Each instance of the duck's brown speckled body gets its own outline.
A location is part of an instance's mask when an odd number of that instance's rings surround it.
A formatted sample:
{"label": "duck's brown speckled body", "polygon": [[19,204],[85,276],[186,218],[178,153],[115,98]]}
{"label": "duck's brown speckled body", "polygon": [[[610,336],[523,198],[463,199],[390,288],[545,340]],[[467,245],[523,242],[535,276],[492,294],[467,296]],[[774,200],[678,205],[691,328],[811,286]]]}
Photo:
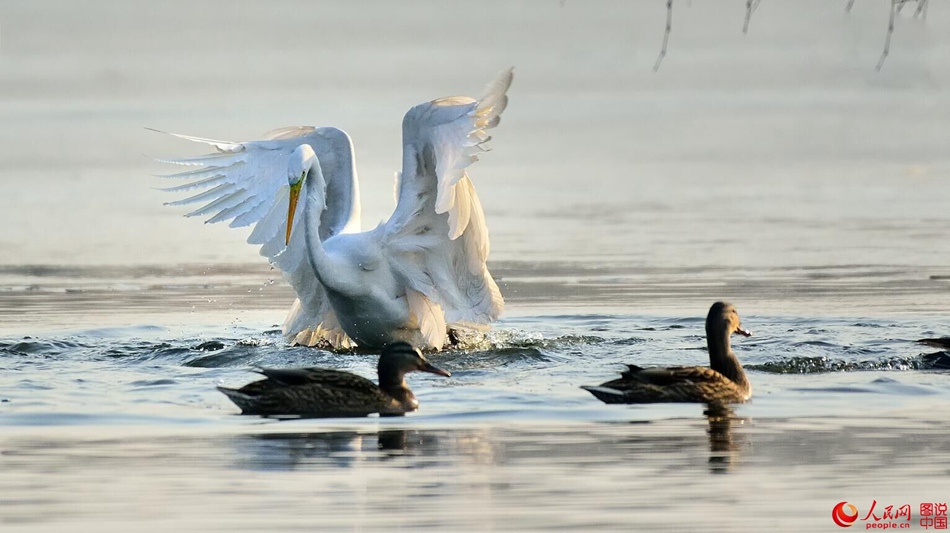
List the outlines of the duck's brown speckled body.
{"label": "duck's brown speckled body", "polygon": [[399,416],[418,408],[418,403],[403,379],[406,373],[416,370],[450,377],[448,372],[432,366],[419,351],[407,343],[397,342],[384,347],[378,363],[379,385],[363,377],[343,371],[321,368],[275,369],[262,368],[257,370],[267,378],[236,389],[217,387],[242,409],[242,414],[269,416],[345,417],[360,417],[375,413],[385,416]]}
{"label": "duck's brown speckled body", "polygon": [[730,337],[734,332],[747,336],[752,334],[742,328],[738,314],[732,305],[724,302],[717,302],[711,308],[706,320],[706,331],[711,367],[642,368],[633,364],[621,374],[621,378],[606,382],[599,386],[582,386],[605,403],[703,402],[713,404],[742,403],[751,397],[751,385],[739,361],[731,350]]}

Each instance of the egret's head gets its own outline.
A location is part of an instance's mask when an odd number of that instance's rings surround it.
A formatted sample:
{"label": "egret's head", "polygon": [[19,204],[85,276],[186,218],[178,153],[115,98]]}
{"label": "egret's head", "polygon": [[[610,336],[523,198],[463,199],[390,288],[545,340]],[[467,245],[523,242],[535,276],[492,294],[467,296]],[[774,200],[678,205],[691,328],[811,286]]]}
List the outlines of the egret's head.
{"label": "egret's head", "polygon": [[304,144],[297,147],[292,153],[288,162],[288,183],[290,186],[290,197],[285,244],[289,244],[293,222],[300,193],[304,180],[306,176],[313,166],[316,159],[315,153],[310,145]]}

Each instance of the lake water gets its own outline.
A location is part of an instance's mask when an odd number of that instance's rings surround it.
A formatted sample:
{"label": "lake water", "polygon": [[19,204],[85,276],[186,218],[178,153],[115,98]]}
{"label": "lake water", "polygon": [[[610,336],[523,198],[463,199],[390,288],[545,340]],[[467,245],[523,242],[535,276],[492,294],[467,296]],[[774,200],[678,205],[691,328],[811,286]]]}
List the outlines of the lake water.
{"label": "lake water", "polygon": [[[668,53],[657,73],[652,68],[663,36],[664,2],[513,2],[351,3],[0,1],[0,324],[0,532],[15,531],[500,530],[834,531],[833,506],[844,501],[858,508],[857,528],[896,522],[921,531],[921,504],[950,501],[950,373],[925,367],[918,338],[949,335],[950,119],[950,12],[934,1],[925,20],[915,19],[910,4],[898,18],[889,56],[878,73],[890,2],[861,0],[846,14],[845,1],[762,1],[743,36],[744,0],[676,2]],[[277,330],[293,298],[290,289],[244,240],[247,233],[180,217],[184,210],[166,207],[157,157],[198,153],[199,148],[143,129],[148,127],[216,138],[251,139],[275,127],[296,124],[334,125],[349,131],[356,144],[366,228],[389,215],[402,112],[418,102],[448,94],[475,94],[502,69],[517,68],[509,107],[488,152],[472,171],[491,228],[492,269],[508,302],[507,311],[489,335],[432,358],[453,377],[409,376],[422,408],[403,419],[273,421],[241,416],[215,386],[245,384],[250,366],[328,366],[373,376],[374,357],[287,346]],[[753,401],[721,414],[697,405],[606,406],[578,387],[611,379],[627,363],[654,365],[706,364],[702,318],[717,298],[733,302],[754,336],[734,343],[754,386]],[[885,514],[907,504],[911,521]]]}

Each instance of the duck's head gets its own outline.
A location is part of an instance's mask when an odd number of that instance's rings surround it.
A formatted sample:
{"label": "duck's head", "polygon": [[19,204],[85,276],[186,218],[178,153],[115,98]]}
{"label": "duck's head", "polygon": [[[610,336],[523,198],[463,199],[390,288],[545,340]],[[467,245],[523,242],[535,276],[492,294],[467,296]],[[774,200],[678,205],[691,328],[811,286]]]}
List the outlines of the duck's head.
{"label": "duck's head", "polygon": [[378,370],[380,381],[392,381],[401,382],[405,373],[416,371],[432,373],[450,378],[451,373],[434,366],[424,357],[420,350],[405,342],[395,342],[386,345],[383,349],[378,362]]}
{"label": "duck's head", "polygon": [[720,301],[712,305],[707,316],[706,323],[707,337],[711,337],[714,335],[721,335],[724,330],[727,336],[736,333],[749,337],[753,334],[749,331],[742,328],[740,318],[735,307],[731,304]]}

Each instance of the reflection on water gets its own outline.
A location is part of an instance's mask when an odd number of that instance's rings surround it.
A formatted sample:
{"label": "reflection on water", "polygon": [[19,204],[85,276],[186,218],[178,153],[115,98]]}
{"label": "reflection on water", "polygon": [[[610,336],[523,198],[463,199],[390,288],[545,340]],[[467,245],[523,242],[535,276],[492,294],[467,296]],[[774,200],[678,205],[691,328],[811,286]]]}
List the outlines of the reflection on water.
{"label": "reflection on water", "polygon": [[[447,430],[443,431],[410,429],[387,429],[378,431],[339,431],[292,433],[264,433],[235,437],[232,441],[236,466],[253,470],[286,470],[354,467],[365,462],[386,461],[396,457],[409,456],[420,458],[448,457],[457,462],[480,464],[493,463],[493,450],[483,431]],[[430,461],[413,465],[414,469],[436,466],[441,463]]]}
{"label": "reflection on water", "polygon": [[[742,11],[710,2],[678,3],[676,47],[658,76],[650,68],[664,15],[663,2],[512,2],[373,3],[247,2],[229,10],[210,2],[71,2],[0,2],[3,54],[0,75],[0,190],[10,222],[0,228],[0,532],[72,531],[559,530],[831,530],[830,510],[837,502],[915,504],[947,500],[950,377],[946,354],[922,357],[915,339],[948,335],[946,230],[948,21],[938,9],[905,33],[883,72],[874,73],[887,2],[868,2],[845,16],[841,1],[766,2],[747,38],[735,34]],[[179,153],[181,146],[142,131],[143,126],[242,139],[287,123],[340,124],[358,140],[365,227],[390,214],[400,115],[412,102],[470,87],[512,63],[519,73],[495,152],[473,174],[492,231],[492,266],[510,308],[492,335],[438,358],[454,374],[450,380],[412,380],[422,409],[400,421],[271,422],[239,416],[214,385],[246,382],[248,366],[331,366],[373,377],[372,357],[288,347],[274,329],[287,313],[293,293],[235,230],[182,219],[161,205],[151,157]],[[706,363],[701,316],[720,297],[734,301],[757,336],[735,346],[757,391],[752,402],[721,413],[694,406],[604,406],[576,386],[606,380],[627,362],[644,366]],[[443,39],[462,19],[469,28],[491,28],[460,39]]]}
{"label": "reflection on water", "polygon": [[714,473],[728,473],[740,459],[742,450],[746,445],[744,434],[738,431],[734,432],[732,427],[735,425],[741,428],[752,421],[748,418],[738,418],[729,406],[710,405],[703,413],[707,417],[710,455],[709,459],[710,471]]}
{"label": "reflection on water", "polygon": [[50,438],[40,433],[0,436],[0,523],[5,527],[28,526],[37,532],[92,523],[105,527],[155,519],[164,528],[210,523],[225,524],[234,532],[273,527],[336,529],[378,528],[491,530],[668,528],[719,531],[754,529],[766,517],[800,529],[826,528],[831,506],[840,501],[944,501],[950,454],[945,453],[950,431],[946,425],[909,417],[843,421],[807,419],[753,419],[728,411],[709,411],[695,405],[695,415],[669,420],[590,424],[506,424],[459,428],[402,424],[382,426],[369,422],[338,430],[303,421],[246,425],[237,434],[199,432],[157,437],[120,429]]}
{"label": "reflection on water", "polygon": [[[267,470],[291,470],[304,468],[337,467],[351,467],[358,461],[381,461],[404,455],[433,458],[442,456],[469,463],[503,465],[505,455],[492,442],[492,434],[484,430],[448,430],[386,429],[375,432],[341,431],[306,433],[267,433],[250,435],[234,438],[234,456],[238,465],[243,468]],[[749,445],[744,429],[752,423],[752,418],[737,416],[730,408],[722,406],[710,406],[702,411],[708,423],[708,461],[711,473],[728,473],[739,464],[743,449]],[[646,444],[665,448],[658,438],[650,438]],[[632,422],[629,433],[636,436],[636,428],[644,422]],[[439,463],[429,462],[415,467],[432,467]]]}

